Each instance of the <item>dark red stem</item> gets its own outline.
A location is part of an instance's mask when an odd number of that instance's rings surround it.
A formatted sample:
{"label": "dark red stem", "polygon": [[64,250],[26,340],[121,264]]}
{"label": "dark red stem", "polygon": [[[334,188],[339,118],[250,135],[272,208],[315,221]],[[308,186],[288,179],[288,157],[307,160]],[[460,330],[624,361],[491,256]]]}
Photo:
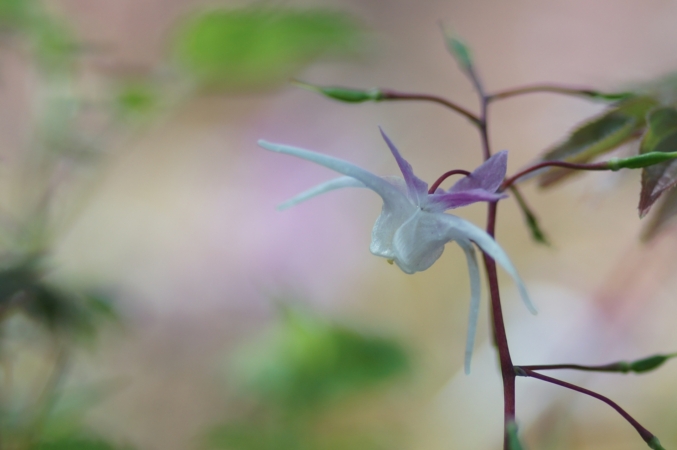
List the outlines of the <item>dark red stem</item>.
{"label": "dark red stem", "polygon": [[474,124],[477,125],[481,119],[478,116],[465,108],[449,100],[438,96],[425,94],[405,93],[387,89],[380,90],[381,95],[379,100],[400,100],[425,101],[437,103],[451,109],[464,116]]}
{"label": "dark red stem", "polygon": [[594,171],[605,171],[610,170],[609,163],[607,162],[594,163],[590,164],[577,163],[573,163],[562,161],[545,161],[529,167],[508,178],[504,181],[498,191],[502,191],[508,188],[521,178],[537,170],[548,167],[558,167],[575,170]]}
{"label": "dark red stem", "polygon": [[[493,325],[493,333],[494,341],[498,351],[502,378],[503,382],[504,402],[504,423],[505,427],[504,440],[504,449],[508,450],[508,437],[507,428],[509,424],[515,421],[515,373],[511,358],[502,310],[496,264],[494,260],[485,253],[483,254],[489,287],[491,317]],[[487,226],[487,233],[494,237],[495,232],[497,209],[497,202],[489,203]]]}
{"label": "dark red stem", "polygon": [[584,371],[601,372],[628,372],[628,363],[613,363],[611,364],[592,366],[573,364],[536,365],[520,366],[522,369],[529,370],[555,370],[568,369]]}
{"label": "dark red stem", "polygon": [[438,189],[442,182],[446,180],[449,177],[454,175],[461,174],[466,176],[470,175],[471,172],[465,170],[459,169],[455,169],[446,172],[441,176],[433,183],[429,189],[428,194],[432,194]]}
{"label": "dark red stem", "polygon": [[[498,352],[503,384],[504,402],[504,450],[509,450],[510,445],[509,438],[509,428],[515,421],[515,380],[516,374],[512,363],[502,310],[496,264],[494,260],[485,253],[483,255],[490,295],[490,304],[493,338]],[[481,112],[477,125],[480,132],[484,161],[488,160],[491,156],[491,151],[488,130],[488,109],[489,101],[479,77],[471,65],[466,72],[473,84],[480,99]],[[488,204],[487,224],[486,231],[490,236],[495,237],[495,233],[497,214],[497,203],[492,202]]]}
{"label": "dark red stem", "polygon": [[646,443],[650,443],[655,440],[655,436],[640,424],[622,408],[612,400],[602,395],[584,388],[574,385],[570,383],[540,374],[524,367],[515,367],[515,372],[520,376],[525,376],[534,378],[554,384],[588,395],[601,401],[607,404],[617,411],[620,415],[634,427]]}
{"label": "dark red stem", "polygon": [[622,99],[629,94],[606,94],[587,88],[565,86],[548,84],[534,84],[497,92],[488,96],[488,101],[493,101],[531,93],[541,93],[546,92],[565,95],[574,96],[605,99]]}

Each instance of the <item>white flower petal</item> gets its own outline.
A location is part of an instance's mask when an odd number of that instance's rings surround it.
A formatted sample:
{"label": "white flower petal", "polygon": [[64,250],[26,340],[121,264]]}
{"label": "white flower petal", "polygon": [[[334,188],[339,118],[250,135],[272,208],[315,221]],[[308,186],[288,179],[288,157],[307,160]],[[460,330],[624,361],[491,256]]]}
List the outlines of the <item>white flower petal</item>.
{"label": "white flower petal", "polygon": [[492,237],[483,230],[475,225],[461,218],[448,214],[437,214],[440,220],[445,221],[449,226],[451,239],[460,234],[463,238],[472,240],[486,253],[508,272],[516,283],[524,303],[532,314],[537,314],[537,310],[531,301],[525,286],[504,250],[496,242]]}
{"label": "white flower petal", "polygon": [[263,140],[259,140],[258,145],[265,149],[302,158],[361,181],[366,187],[372,190],[382,197],[385,204],[394,207],[405,207],[411,203],[407,196],[402,194],[401,191],[384,179],[368,171],[346,161],[326,155],[307,150],[285,145],[271,143]]}
{"label": "white flower petal", "polygon": [[[418,208],[410,204],[408,207],[401,208],[394,208],[384,204],[381,213],[377,219],[372,230],[370,248],[370,252],[375,255],[389,259],[396,260],[396,255],[393,246],[393,241],[395,234],[405,222],[411,218]],[[414,273],[406,271],[398,261],[398,266],[400,266],[405,273]]]}
{"label": "white flower petal", "polygon": [[430,213],[417,208],[414,214],[395,232],[392,243],[396,263],[406,273],[413,273],[425,270],[431,266],[442,254],[446,243],[454,238],[449,238],[449,228],[446,223],[437,219],[441,214]]}
{"label": "white flower petal", "polygon": [[480,275],[478,263],[475,250],[470,241],[464,239],[460,239],[456,241],[463,250],[466,255],[471,288],[471,298],[469,312],[468,324],[464,362],[465,373],[468,374],[470,373],[472,355],[473,351],[479,314],[481,294]]}
{"label": "white flower petal", "polygon": [[352,177],[344,176],[326,182],[309,189],[278,205],[277,210],[284,210],[296,205],[309,199],[327,192],[338,189],[350,187],[365,188],[366,186],[360,181]]}

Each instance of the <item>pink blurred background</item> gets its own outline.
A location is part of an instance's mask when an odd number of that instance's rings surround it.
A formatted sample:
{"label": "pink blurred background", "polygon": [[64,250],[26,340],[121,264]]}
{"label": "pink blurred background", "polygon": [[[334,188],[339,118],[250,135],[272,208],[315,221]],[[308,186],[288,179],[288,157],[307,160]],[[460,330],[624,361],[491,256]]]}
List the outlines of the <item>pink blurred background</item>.
{"label": "pink blurred background", "polygon": [[[63,278],[85,278],[120,287],[130,320],[125,333],[108,332],[101,353],[83,355],[77,373],[124,379],[127,386],[94,410],[90,420],[101,432],[146,449],[194,449],[200,428],[232,411],[235,390],[226,383],[230,351],[256,336],[273,320],[275,302],[291,296],[323,315],[398,336],[415,352],[418,366],[414,379],[401,389],[348,407],[341,414],[365,421],[394,424],[405,436],[404,449],[498,449],[502,430],[500,380],[489,341],[484,304],[472,375],[461,373],[469,289],[464,257],[455,245],[427,272],[409,276],[367,252],[371,228],[381,206],[378,197],[360,190],[331,193],[287,211],[277,212],[274,205],[334,175],[315,165],[265,151],[255,145],[258,138],[292,144],[345,158],[381,175],[398,171],[379,135],[377,125],[385,129],[422,178],[430,182],[450,168],[472,169],[481,162],[477,132],[462,118],[428,103],[340,105],[287,85],[263,94],[199,95],[146,131],[121,141],[109,159],[94,200],[58,246]],[[352,13],[368,31],[368,46],[358,60],[319,61],[297,76],[305,81],[321,84],[387,88],[441,94],[476,109],[474,92],[445,50],[438,23],[444,20],[470,45],[489,91],[545,80],[612,90],[677,69],[677,2],[663,0],[461,1],[310,0],[282,2],[286,6],[325,6]],[[595,364],[677,350],[675,259],[677,239],[669,232],[645,247],[637,242],[641,225],[636,208],[639,189],[638,173],[584,175],[558,189],[542,193],[530,185],[523,190],[554,244],[550,249],[532,243],[513,200],[502,201],[497,236],[524,278],[541,313],[533,318],[520,303],[510,277],[501,277],[514,362],[526,364],[568,362]],[[200,2],[184,0],[55,1],[84,39],[110,49],[92,63],[92,73],[153,71],[164,57],[173,23]],[[518,405],[521,428],[529,441],[548,449],[642,449],[635,432],[608,406],[557,387],[520,379]],[[533,95],[496,104],[491,113],[493,148],[510,150],[509,172],[516,171],[602,105],[551,95]],[[668,364],[659,371],[642,376],[561,374],[618,401],[662,440],[666,448],[677,445],[677,364]],[[458,213],[480,225],[484,220],[484,206],[472,206]],[[0,120],[10,136],[17,115],[6,113]],[[19,95],[5,90],[0,94],[9,104]],[[242,6],[247,2],[225,2],[226,6]]]}

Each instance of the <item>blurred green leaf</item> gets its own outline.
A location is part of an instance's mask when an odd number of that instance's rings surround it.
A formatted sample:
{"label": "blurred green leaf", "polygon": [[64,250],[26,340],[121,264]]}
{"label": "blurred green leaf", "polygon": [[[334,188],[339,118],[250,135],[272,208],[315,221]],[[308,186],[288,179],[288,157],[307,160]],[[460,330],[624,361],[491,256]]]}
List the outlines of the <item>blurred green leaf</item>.
{"label": "blurred green leaf", "polygon": [[24,28],[29,22],[34,10],[35,2],[31,0],[0,0],[0,30],[7,31]]}
{"label": "blurred green leaf", "polygon": [[519,438],[517,425],[513,422],[510,422],[507,426],[508,442],[508,446],[509,450],[525,450],[525,448],[522,444]]}
{"label": "blurred green leaf", "polygon": [[522,213],[533,240],[538,243],[549,246],[550,242],[540,226],[539,221],[537,217],[526,202],[526,201],[518,188],[513,185],[510,189]]}
{"label": "blurred green leaf", "polygon": [[[642,140],[640,151],[643,155],[652,152],[677,152],[677,110],[665,107],[656,109],[648,114],[648,128]],[[677,184],[677,161],[668,161],[643,169],[642,174],[641,189],[639,208],[641,217],[645,216],[649,211],[651,207],[662,194]]]}
{"label": "blurred green leaf", "polygon": [[120,446],[103,440],[99,438],[89,437],[67,437],[61,439],[49,441],[45,441],[38,443],[35,447],[36,450],[129,450],[132,448],[128,446]]}
{"label": "blurred green leaf", "polygon": [[648,442],[647,443],[649,447],[650,448],[654,450],[665,450],[665,449],[661,444],[659,440],[656,436],[652,436],[654,437]]}
{"label": "blurred green leaf", "polygon": [[303,445],[300,435],[294,431],[291,427],[279,426],[271,426],[268,423],[244,422],[242,423],[233,423],[220,426],[211,431],[207,437],[207,446],[210,448],[221,448],[231,450],[300,450],[304,448],[311,450]]}
{"label": "blurred green leaf", "polygon": [[23,305],[24,309],[28,315],[46,326],[51,330],[65,333],[70,336],[84,341],[90,341],[95,338],[99,327],[103,321],[117,320],[118,317],[110,302],[97,295],[84,295],[59,288],[41,281],[33,284],[28,292]]}
{"label": "blurred green leaf", "polygon": [[677,354],[673,354],[669,355],[655,355],[632,362],[629,366],[629,370],[638,373],[643,373],[651,371],[657,369],[670,359],[677,357]]}
{"label": "blurred green leaf", "polygon": [[[572,132],[566,140],[547,151],[541,159],[545,161],[564,161],[578,163],[585,163],[596,157],[613,150],[634,137],[646,126],[645,117],[647,113],[658,104],[654,99],[647,97],[635,97],[619,103],[609,110],[589,121]],[[573,171],[557,168],[553,168],[546,171],[540,176],[539,183],[543,187],[551,185],[572,174]]]}
{"label": "blurred green leaf", "polygon": [[160,102],[159,94],[151,84],[143,82],[131,82],[123,85],[114,100],[120,116],[125,119],[135,119],[147,116],[157,110]]}
{"label": "blurred green leaf", "polygon": [[470,70],[472,67],[472,57],[471,52],[467,45],[461,40],[450,30],[443,28],[443,32],[448,50],[462,69],[466,71]]}
{"label": "blurred green leaf", "polygon": [[646,224],[642,232],[642,240],[648,241],[672,224],[677,216],[677,189],[671,189],[662,198],[657,207],[651,215],[649,223]]}
{"label": "blurred green leaf", "polygon": [[60,389],[54,393],[53,403],[45,417],[41,427],[41,436],[44,441],[55,441],[73,436],[82,430],[85,424],[85,416],[93,408],[125,386],[122,381],[112,380],[114,381],[101,382],[83,385],[66,389]]}
{"label": "blurred green leaf", "polygon": [[36,278],[36,269],[34,260],[31,259],[12,264],[0,271],[0,306],[6,304],[11,301],[14,297],[32,286]]}
{"label": "blurred green leaf", "polygon": [[365,335],[342,326],[332,324],[297,311],[290,310],[286,313],[283,324],[257,349],[252,348],[243,353],[243,376],[253,390],[264,399],[285,408],[304,409],[321,407],[331,400],[337,400],[380,384],[406,372],[409,368],[408,355],[398,343],[384,338]]}
{"label": "blurred green leaf", "polygon": [[359,28],[353,20],[345,14],[323,10],[303,10],[260,8],[251,7],[246,9],[230,10],[216,10],[200,14],[185,24],[179,29],[175,45],[175,52],[181,66],[204,86],[220,88],[256,88],[285,81],[314,59],[325,52],[342,53],[356,50],[359,42]]}
{"label": "blurred green leaf", "polygon": [[322,94],[333,99],[349,103],[360,103],[368,101],[380,101],[382,98],[382,92],[378,89],[361,90],[342,87],[330,86],[318,86],[294,80],[293,83],[301,88]]}
{"label": "blurred green leaf", "polygon": [[79,49],[77,40],[72,31],[67,25],[51,16],[43,15],[32,21],[30,28],[30,36],[32,40],[37,61],[42,69],[47,73],[58,73],[70,70]]}

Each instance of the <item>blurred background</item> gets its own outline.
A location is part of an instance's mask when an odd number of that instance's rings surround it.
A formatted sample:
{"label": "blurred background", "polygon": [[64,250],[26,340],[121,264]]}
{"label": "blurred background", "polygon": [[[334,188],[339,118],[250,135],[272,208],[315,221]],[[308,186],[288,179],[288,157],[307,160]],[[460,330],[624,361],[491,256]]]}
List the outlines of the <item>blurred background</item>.
{"label": "blurred background", "polygon": [[[476,95],[446,50],[438,23],[448,24],[470,46],[488,91],[539,82],[565,83],[612,91],[660,77],[677,69],[677,2],[662,0],[541,1],[367,0],[211,1],[183,0],[0,0],[0,220],[2,252],[0,279],[2,338],[0,349],[2,417],[0,440],[6,448],[95,449],[494,449],[502,442],[501,379],[490,342],[485,295],[471,375],[462,372],[469,290],[465,257],[453,243],[430,270],[410,276],[369,253],[370,230],[381,208],[379,197],[360,189],[335,192],[279,213],[276,204],[335,175],[315,164],[262,150],[255,143],[261,138],[339,156],[382,176],[399,173],[376,128],[382,126],[422,178],[430,183],[447,169],[472,169],[481,163],[479,136],[466,120],[436,105],[417,103],[340,104],[289,84],[291,77],[322,85],[385,88],[442,95],[477,111]],[[545,192],[526,182],[523,191],[553,245],[534,244],[513,199],[501,202],[497,237],[523,277],[540,312],[533,318],[521,304],[512,280],[500,273],[513,360],[518,364],[574,363],[599,364],[676,351],[677,231],[668,227],[648,243],[639,243],[642,226],[637,214],[638,172],[584,174]],[[644,449],[634,430],[606,405],[555,386],[519,378],[517,409],[525,444],[531,449]],[[490,113],[493,149],[509,149],[509,173],[514,173],[606,105],[546,93],[497,102]],[[677,446],[677,364],[642,376],[569,373],[556,374],[615,399],[670,448]],[[456,212],[479,225],[484,222],[485,206],[476,204]]]}

